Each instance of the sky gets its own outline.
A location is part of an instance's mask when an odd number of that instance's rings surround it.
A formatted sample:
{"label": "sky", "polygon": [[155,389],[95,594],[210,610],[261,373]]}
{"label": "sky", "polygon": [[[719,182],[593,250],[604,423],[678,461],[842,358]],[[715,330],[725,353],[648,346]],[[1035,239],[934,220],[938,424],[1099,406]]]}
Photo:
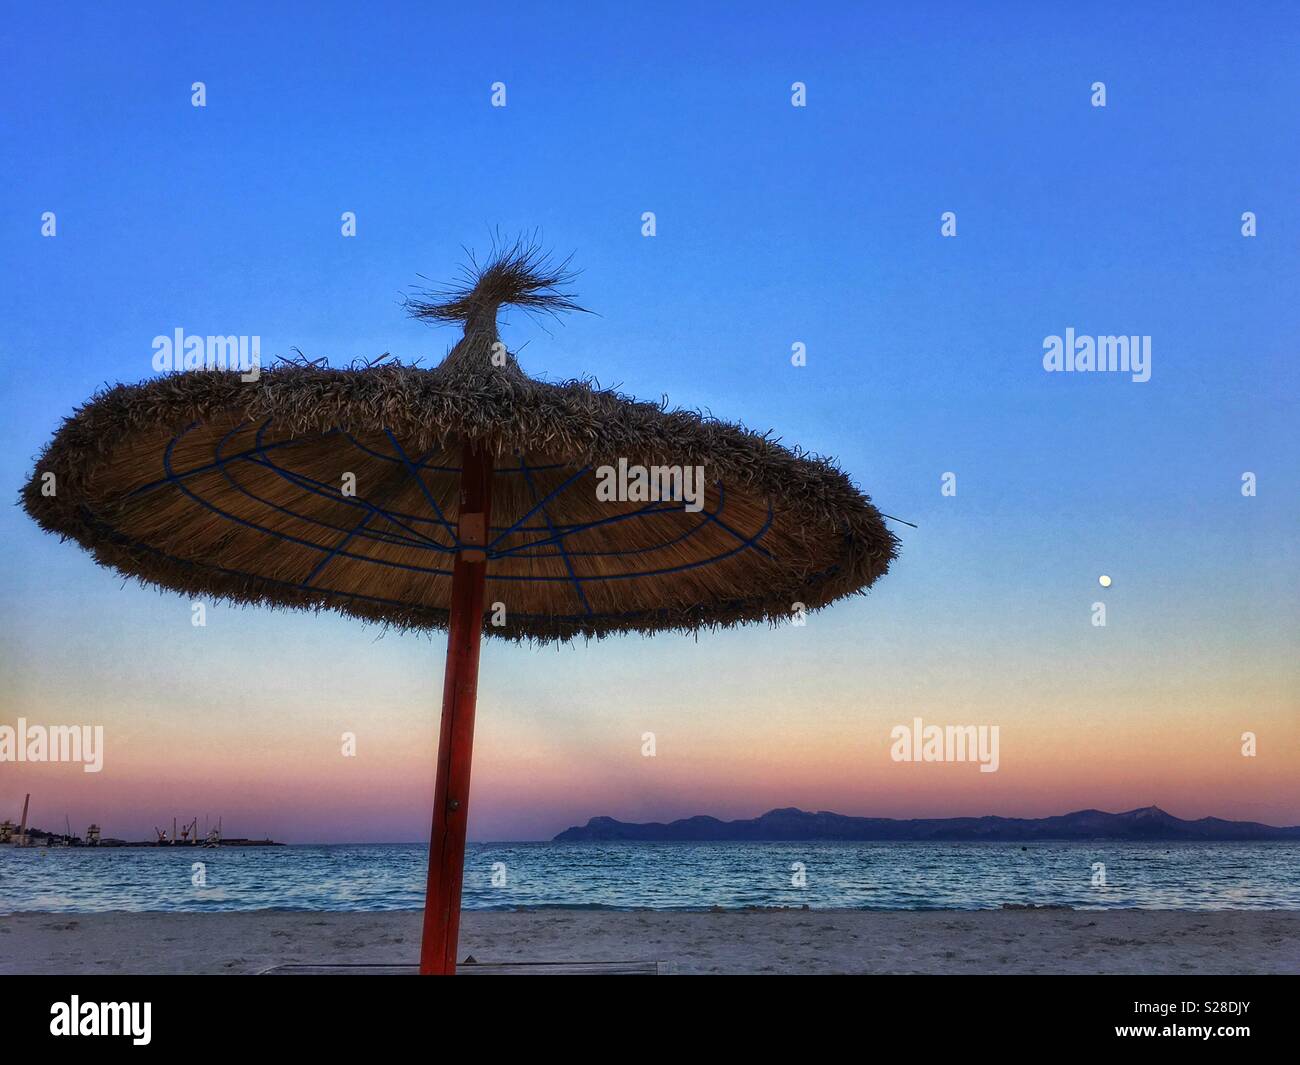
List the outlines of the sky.
{"label": "sky", "polygon": [[[1289,4],[821,4],[489,5],[155,5],[11,7],[0,38],[0,486],[13,502],[59,422],[106,383],[148,379],[157,334],[258,334],[264,358],[296,349],[336,364],[381,353],[436,362],[459,333],[407,319],[400,301],[416,284],[447,279],[496,233],[533,233],[582,271],[574,288],[593,313],[550,324],[507,313],[501,333],[528,372],[556,381],[588,374],[637,396],[710,411],[835,459],[895,522],[901,557],[872,591],[791,625],[539,648],[488,641],[481,663],[470,839],[539,840],[596,815],[655,821],[701,813],[746,818],[780,805],[872,816],[1040,815],[1158,805],[1174,814],[1300,824],[1300,568],[1296,337],[1300,334],[1299,25]],[[103,724],[105,766],[0,763],[0,818],[17,819],[29,791],[34,825],[142,839],[174,818],[222,818],[226,833],[307,843],[427,839],[445,637],[392,634],[344,617],[209,605],[206,628],[192,627],[189,599],[139,587],[43,532],[15,505],[0,509],[0,724]],[[890,730],[914,720],[999,726],[1000,767],[892,761]],[[1152,377],[1044,371],[1043,339],[1066,332],[1150,336]],[[340,755],[342,732],[357,734],[357,756]]]}

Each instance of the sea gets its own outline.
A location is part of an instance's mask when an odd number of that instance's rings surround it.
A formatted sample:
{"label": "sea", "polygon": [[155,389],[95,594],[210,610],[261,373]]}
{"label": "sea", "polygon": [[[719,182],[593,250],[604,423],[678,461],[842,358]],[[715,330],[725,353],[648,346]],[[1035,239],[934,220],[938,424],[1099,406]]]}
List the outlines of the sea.
{"label": "sea", "polygon": [[[467,849],[462,906],[475,911],[525,908],[695,910],[779,907],[868,910],[970,910],[1033,905],[1091,909],[1125,907],[1186,910],[1300,909],[1300,843],[1151,843],[1102,841],[1047,843],[822,842],[706,843],[471,843]],[[0,912],[223,911],[274,909],[312,911],[379,911],[423,908],[428,844],[255,847],[0,848]]]}

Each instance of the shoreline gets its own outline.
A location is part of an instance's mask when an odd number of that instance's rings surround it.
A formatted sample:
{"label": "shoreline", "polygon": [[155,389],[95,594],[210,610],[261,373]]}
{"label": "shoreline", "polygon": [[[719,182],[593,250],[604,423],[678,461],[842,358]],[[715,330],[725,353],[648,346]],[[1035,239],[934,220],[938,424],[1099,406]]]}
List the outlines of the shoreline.
{"label": "shoreline", "polygon": [[[460,954],[485,962],[556,961],[659,961],[676,974],[713,973],[1242,974],[1300,972],[1300,910],[1101,910],[1035,909],[888,911],[823,910],[625,911],[549,908],[523,911],[465,911],[462,916]],[[418,957],[422,913],[415,911],[259,911],[50,913],[32,911],[0,916],[0,974],[252,974],[276,964],[413,963]]]}
{"label": "shoreline", "polygon": [[[1060,904],[1004,903],[997,906],[952,907],[948,906],[882,907],[747,904],[738,906],[615,906],[598,903],[542,903],[538,904],[513,904],[489,907],[462,907],[462,918],[471,915],[532,914],[536,915],[582,913],[593,914],[736,915],[780,913],[837,915],[848,914],[920,914],[943,913],[966,915],[1010,912],[1095,914],[1100,913],[1159,913],[1197,915],[1266,913],[1273,914],[1300,913],[1300,909],[1260,906],[1185,907],[1149,906],[1093,906]],[[205,916],[298,914],[374,916],[424,913],[424,906],[370,907],[359,909],[273,906],[196,909],[32,909],[0,910],[0,919],[23,916],[67,917],[150,916]]]}

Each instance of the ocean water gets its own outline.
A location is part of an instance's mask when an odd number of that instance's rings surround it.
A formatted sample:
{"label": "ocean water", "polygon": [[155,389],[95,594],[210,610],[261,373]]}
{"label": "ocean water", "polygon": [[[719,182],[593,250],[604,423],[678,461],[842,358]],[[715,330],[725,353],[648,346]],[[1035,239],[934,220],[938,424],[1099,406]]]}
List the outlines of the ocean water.
{"label": "ocean water", "polygon": [[[1013,904],[1063,905],[1079,908],[1135,907],[1202,910],[1268,908],[1300,909],[1300,843],[953,843],[773,843],[555,843],[471,844],[467,851],[463,906],[480,910],[544,907],[683,910],[804,905],[817,909],[981,909]],[[422,908],[428,846],[396,844],[241,848],[19,849],[0,846],[0,912],[31,911],[385,910]],[[1094,863],[1105,863],[1105,885],[1094,885]],[[203,862],[206,884],[196,884],[195,862]]]}

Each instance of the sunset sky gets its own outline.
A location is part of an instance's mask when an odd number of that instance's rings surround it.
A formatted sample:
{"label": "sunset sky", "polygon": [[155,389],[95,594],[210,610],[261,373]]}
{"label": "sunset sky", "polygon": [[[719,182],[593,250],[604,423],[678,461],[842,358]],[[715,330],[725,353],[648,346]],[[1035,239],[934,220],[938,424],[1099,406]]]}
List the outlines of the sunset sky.
{"label": "sunset sky", "polygon": [[[422,276],[438,283],[495,233],[531,232],[574,261],[586,314],[547,324],[509,312],[501,332],[528,372],[557,381],[587,373],[640,397],[709,411],[834,458],[895,522],[901,557],[871,593],[811,616],[807,625],[539,648],[487,642],[481,664],[470,838],[540,839],[597,814],[657,821],[699,813],[746,818],[780,805],[876,816],[1041,815],[1157,804],[1175,814],[1300,824],[1300,432],[1297,427],[1300,252],[1297,24],[1287,4],[1162,6],[1162,18],[1103,3],[1070,12],[1010,3],[974,14],[964,5],[832,6],[814,23],[788,4],[627,9],[569,4],[497,16],[415,4],[357,15],[325,3],[293,11],[130,5],[13,12],[0,34],[30,44],[0,64],[0,323],[0,483],[13,501],[59,421],[105,383],[146,379],[157,334],[259,334],[264,358],[298,349],[338,364],[384,352],[434,363],[459,336],[407,319],[399,301]],[[341,617],[210,606],[205,629],[190,625],[190,600],[123,581],[10,506],[0,510],[0,724],[103,724],[106,767],[0,764],[0,817],[16,820],[30,791],[33,824],[136,839],[177,818],[222,816],[227,834],[305,841],[418,841],[428,834],[445,637],[390,634]],[[919,716],[928,723],[999,725],[1001,768],[891,762],[890,730]],[[1066,331],[1152,337],[1152,379],[1043,372],[1043,339]],[[357,212],[357,237],[340,236],[341,212]],[[957,213],[958,236],[940,237],[942,212]],[[507,83],[508,107],[489,106],[494,81]],[[807,83],[807,108],[790,106],[792,82]],[[207,83],[207,107],[190,106],[192,82]],[[358,757],[340,756],[343,732],[357,733]],[[1107,107],[1090,106],[1093,82],[1107,83]],[[808,366],[790,366],[792,343],[807,344]],[[1244,211],[1257,214],[1258,237],[1240,235]],[[57,214],[57,238],[40,236],[45,211]],[[1257,733],[1258,756],[1241,756],[1244,731]],[[640,235],[644,211],[656,212],[657,236]],[[642,757],[642,733],[656,733],[657,757]]]}

